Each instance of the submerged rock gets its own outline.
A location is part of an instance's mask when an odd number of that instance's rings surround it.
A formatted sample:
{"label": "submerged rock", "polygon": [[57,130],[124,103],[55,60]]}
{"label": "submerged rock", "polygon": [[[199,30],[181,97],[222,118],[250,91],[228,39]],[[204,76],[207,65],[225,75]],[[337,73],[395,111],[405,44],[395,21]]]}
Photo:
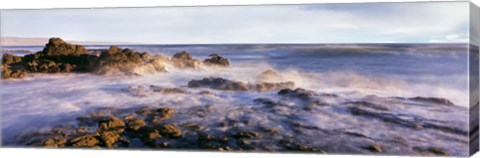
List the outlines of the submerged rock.
{"label": "submerged rock", "polygon": [[409,100],[417,101],[420,102],[424,102],[436,104],[447,105],[454,105],[450,100],[442,98],[425,97],[416,97],[412,98],[409,98]]}
{"label": "submerged rock", "polygon": [[205,78],[201,80],[192,80],[188,82],[188,87],[195,88],[208,88],[220,90],[237,91],[268,91],[286,88],[290,88],[294,87],[294,83],[292,82],[269,83],[263,82],[265,83],[253,84],[248,84],[243,82],[227,80],[228,79],[209,77],[211,78]]}
{"label": "submerged rock", "polygon": [[307,90],[300,88],[298,88],[294,90],[287,88],[285,89],[280,90],[277,94],[278,95],[286,97],[297,98],[306,101],[310,101],[315,99],[313,98],[317,96],[317,94],[315,92]]}
{"label": "submerged rock", "polygon": [[178,138],[182,136],[182,131],[174,124],[161,124],[163,125],[159,125],[158,128],[160,132],[161,136],[162,135],[168,136],[174,138]]}
{"label": "submerged rock", "polygon": [[228,67],[230,65],[228,59],[220,56],[217,54],[212,54],[211,53],[210,58],[204,60],[203,62],[207,65],[211,66]]}

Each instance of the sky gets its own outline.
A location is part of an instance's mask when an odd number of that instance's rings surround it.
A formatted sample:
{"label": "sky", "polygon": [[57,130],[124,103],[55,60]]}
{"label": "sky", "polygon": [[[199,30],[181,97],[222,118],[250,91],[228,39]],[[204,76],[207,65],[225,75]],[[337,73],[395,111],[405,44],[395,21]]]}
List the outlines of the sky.
{"label": "sky", "polygon": [[424,2],[420,3],[375,3],[281,5],[237,6],[189,7],[124,8],[92,9],[61,9],[39,10],[2,10],[0,22],[0,36],[31,37],[60,37],[67,40],[124,42],[148,44],[194,44],[251,43],[464,43],[468,42],[469,18],[469,2]]}

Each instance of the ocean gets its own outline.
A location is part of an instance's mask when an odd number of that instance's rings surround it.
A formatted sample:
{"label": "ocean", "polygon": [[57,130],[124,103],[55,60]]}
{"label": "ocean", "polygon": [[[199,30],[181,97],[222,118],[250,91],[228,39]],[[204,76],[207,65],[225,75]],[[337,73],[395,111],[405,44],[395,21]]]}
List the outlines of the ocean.
{"label": "ocean", "polygon": [[[204,125],[212,132],[224,131],[228,129],[215,129],[213,122],[226,119],[248,121],[239,127],[260,126],[276,127],[287,136],[310,146],[320,147],[328,152],[341,153],[347,152],[356,153],[368,152],[357,148],[367,143],[380,142],[390,148],[389,154],[417,154],[421,151],[411,145],[426,146],[436,145],[447,149],[454,154],[467,154],[468,137],[457,131],[468,131],[469,86],[468,81],[468,44],[246,44],[218,45],[122,45],[118,47],[133,49],[137,51],[163,55],[169,57],[181,51],[186,51],[197,59],[204,59],[215,53],[230,60],[230,67],[223,69],[204,68],[197,70],[187,70],[166,66],[168,71],[137,76],[106,76],[76,73],[62,74],[32,74],[22,79],[3,80],[1,84],[2,110],[2,131],[4,144],[14,146],[23,146],[16,139],[20,133],[38,130],[47,130],[57,125],[66,124],[75,124],[75,118],[105,108],[125,109],[144,106],[161,107],[174,107],[180,114],[175,119],[176,123],[196,122]],[[187,88],[187,84],[190,80],[208,77],[218,77],[248,83],[258,82],[258,75],[267,70],[274,70],[283,77],[268,80],[273,82],[290,81],[294,82],[296,87],[319,93],[336,94],[339,98],[321,98],[328,106],[306,110],[299,108],[296,101],[287,102],[285,106],[273,109],[259,105],[252,101],[258,98],[272,98],[276,100],[285,101],[274,92],[236,92],[212,90],[213,95],[196,95],[199,90]],[[165,95],[146,92],[145,97],[136,97],[121,91],[126,88],[151,85],[166,87],[179,87],[187,89],[192,93],[186,94]],[[385,112],[374,110],[385,116],[378,118],[371,116],[360,117],[352,114],[349,102],[364,101],[382,105],[390,109]],[[387,115],[405,122],[410,121],[438,125],[455,131],[436,128],[413,129],[391,121],[384,121]],[[407,101],[397,98],[412,98],[423,97],[445,98],[452,102],[453,106],[439,106],[423,102]],[[215,108],[205,117],[189,117],[191,109],[211,105]],[[34,52],[42,50],[43,46],[29,47],[2,47],[3,50],[27,50]],[[305,129],[297,134],[291,124],[285,122],[295,122]],[[360,133],[369,139],[355,137],[341,132]],[[90,45],[86,49],[108,49],[108,46],[100,46]],[[266,137],[261,140],[267,144],[276,139]],[[19,51],[14,54],[21,55],[25,53]],[[281,146],[272,145],[275,150]]]}

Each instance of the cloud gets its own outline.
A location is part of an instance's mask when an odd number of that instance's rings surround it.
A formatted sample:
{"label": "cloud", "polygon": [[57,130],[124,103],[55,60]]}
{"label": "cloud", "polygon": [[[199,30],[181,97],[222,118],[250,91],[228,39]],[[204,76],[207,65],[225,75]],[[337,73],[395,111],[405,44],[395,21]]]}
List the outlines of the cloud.
{"label": "cloud", "polygon": [[446,36],[451,35],[452,41],[467,42],[469,38],[464,36],[452,37],[456,35],[465,35],[468,30],[468,2],[444,2],[430,3],[389,3],[289,5],[253,6],[180,7],[142,8],[97,9],[28,10],[15,10],[1,11],[2,36],[45,37],[58,36],[73,40],[122,41],[165,44],[172,43],[293,43],[363,43],[397,41],[402,43],[431,42],[435,40],[448,40]]}

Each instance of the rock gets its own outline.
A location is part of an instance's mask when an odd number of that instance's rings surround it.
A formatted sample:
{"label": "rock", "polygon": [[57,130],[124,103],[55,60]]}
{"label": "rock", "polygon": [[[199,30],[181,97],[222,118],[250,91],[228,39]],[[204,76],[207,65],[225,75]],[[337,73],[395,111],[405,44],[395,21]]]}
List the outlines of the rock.
{"label": "rock", "polygon": [[134,69],[139,66],[145,63],[144,58],[141,53],[135,51],[127,48],[123,49],[115,46],[111,46],[107,51],[103,51],[100,55],[99,59],[95,66],[95,70],[94,73],[101,74],[133,74]]}
{"label": "rock", "polygon": [[162,121],[170,119],[174,117],[175,115],[175,109],[169,108],[160,108],[156,110],[155,113],[151,114],[154,116],[151,116],[151,122],[155,124],[161,123]]}
{"label": "rock", "polygon": [[101,134],[100,135],[100,140],[103,144],[104,146],[109,147],[113,147],[116,142],[121,139],[121,137],[118,133],[114,132],[105,132]]}
{"label": "rock", "polygon": [[238,139],[241,138],[245,138],[250,139],[259,138],[260,136],[260,134],[250,131],[245,131],[247,132],[239,132],[231,136],[233,136],[233,137]]}
{"label": "rock", "polygon": [[436,147],[429,147],[426,149],[436,155],[442,156],[446,156],[450,155],[450,153],[444,149]]}
{"label": "rock", "polygon": [[131,120],[137,117],[137,114],[136,113],[132,113],[124,117],[125,120]]}
{"label": "rock", "polygon": [[0,64],[4,65],[8,65],[12,64],[21,63],[22,61],[22,57],[20,56],[18,56],[10,54],[3,54],[2,57],[2,63]]}
{"label": "rock", "polygon": [[279,104],[278,103],[267,98],[258,98],[254,100],[254,102],[259,103],[270,106],[274,106]]}
{"label": "rock", "polygon": [[175,53],[171,60],[174,66],[178,68],[198,68],[202,66],[202,62],[196,59],[193,59],[191,55],[188,53],[184,51],[181,52],[176,54]]}
{"label": "rock", "polygon": [[255,86],[256,90],[262,92],[274,90],[288,88],[292,88],[294,87],[294,83],[292,82],[286,82],[274,83],[262,82],[264,83],[256,84]]}
{"label": "rock", "polygon": [[179,88],[165,88],[157,86],[151,85],[150,88],[153,92],[156,92],[164,94],[175,94],[186,93],[186,91]]}
{"label": "rock", "polygon": [[383,152],[383,147],[381,145],[375,144],[376,145],[372,145],[365,148],[366,149],[373,152]]}
{"label": "rock", "polygon": [[425,102],[429,103],[445,105],[455,105],[452,102],[447,99],[441,98],[425,97],[416,97],[412,98],[409,98],[409,100],[421,102]]}
{"label": "rock", "polygon": [[174,124],[161,124],[163,125],[159,125],[158,128],[160,132],[161,136],[162,135],[168,136],[174,138],[178,138],[182,136],[182,131]]}
{"label": "rock", "polygon": [[273,90],[285,88],[290,88],[294,86],[293,82],[268,83],[250,84],[243,83],[243,82],[227,80],[228,79],[209,77],[211,78],[204,78],[201,80],[192,80],[188,82],[188,87],[195,88],[208,88],[220,90],[237,91],[260,91],[260,92]]}
{"label": "rock", "polygon": [[261,80],[266,80],[268,79],[281,77],[281,75],[277,72],[271,69],[267,69],[269,70],[266,70],[261,73],[256,77]]}
{"label": "rock", "polygon": [[41,53],[42,55],[49,56],[58,56],[62,55],[66,56],[71,55],[77,56],[80,55],[85,54],[88,52],[87,51],[83,46],[79,45],[74,45],[67,43],[61,39],[59,38],[53,37],[55,38],[50,38],[49,41],[44,48]]}
{"label": "rock", "polygon": [[191,60],[193,59],[191,55],[185,51],[182,51],[182,52],[174,54],[172,58],[174,59],[183,60]]}
{"label": "rock", "polygon": [[132,130],[133,131],[138,131],[140,128],[145,126],[146,124],[144,120],[142,119],[137,119],[133,120],[130,120],[127,125],[128,129]]}
{"label": "rock", "polygon": [[221,90],[241,91],[245,91],[249,90],[249,89],[248,85],[242,82],[232,81],[226,79],[220,78],[216,78],[210,77],[212,78],[205,78],[201,80],[192,80],[188,82],[188,87],[195,88],[209,88]]}
{"label": "rock", "polygon": [[211,66],[228,67],[230,65],[228,59],[222,57],[217,54],[214,54],[210,55],[210,58],[204,60],[203,62],[207,65]]}
{"label": "rock", "polygon": [[67,139],[63,137],[57,136],[50,138],[43,142],[42,145],[42,146],[54,148],[60,147],[64,147],[65,145],[66,142],[67,144]]}
{"label": "rock", "polygon": [[108,131],[112,131],[123,132],[123,127],[125,127],[125,124],[121,119],[114,116],[110,116],[104,119],[99,121],[98,125],[98,129],[97,132],[102,133],[100,132]]}
{"label": "rock", "polygon": [[390,108],[380,105],[369,102],[363,101],[356,101],[354,102],[350,102],[346,104],[349,104],[359,106],[366,107],[377,110],[384,111],[388,111],[389,109]]}
{"label": "rock", "polygon": [[93,147],[97,146],[100,142],[96,137],[97,135],[92,134],[88,134],[86,135],[85,135],[70,139],[69,141],[72,147]]}
{"label": "rock", "polygon": [[314,97],[318,96],[314,93],[316,92],[306,90],[301,88],[298,88],[294,90],[288,89],[284,89],[280,90],[277,94],[278,95],[286,97],[297,98],[305,101],[309,101],[314,100]]}

